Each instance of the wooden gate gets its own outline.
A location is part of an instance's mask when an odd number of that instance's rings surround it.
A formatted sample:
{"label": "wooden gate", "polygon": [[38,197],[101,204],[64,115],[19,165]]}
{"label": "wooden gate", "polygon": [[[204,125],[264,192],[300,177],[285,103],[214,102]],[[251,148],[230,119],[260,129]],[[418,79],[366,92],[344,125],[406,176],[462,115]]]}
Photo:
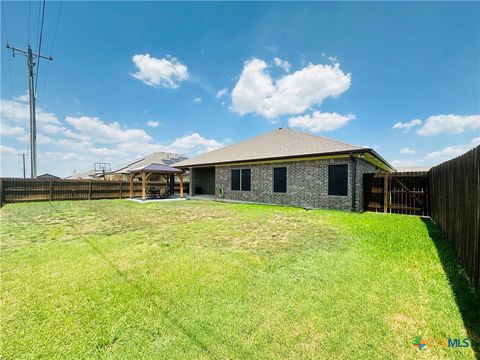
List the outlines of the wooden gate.
{"label": "wooden gate", "polygon": [[429,195],[429,184],[427,172],[401,172],[399,173],[370,173],[364,174],[363,182],[364,210],[369,211],[414,215],[430,216]]}

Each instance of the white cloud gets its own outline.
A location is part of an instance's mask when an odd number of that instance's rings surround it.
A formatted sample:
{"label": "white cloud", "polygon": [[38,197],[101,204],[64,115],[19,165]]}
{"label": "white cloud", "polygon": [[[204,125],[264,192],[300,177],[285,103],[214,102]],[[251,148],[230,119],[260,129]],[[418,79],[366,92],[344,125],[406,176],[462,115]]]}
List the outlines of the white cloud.
{"label": "white cloud", "polygon": [[334,130],[340,128],[344,126],[350,121],[356,118],[354,114],[348,114],[344,116],[336,113],[323,113],[319,111],[316,111],[311,114],[307,114],[302,116],[293,117],[288,120],[288,125],[291,127],[298,127],[302,128],[307,129],[313,132],[328,131]]}
{"label": "white cloud", "polygon": [[281,58],[275,57],[274,60],[275,65],[283,69],[284,69],[285,72],[290,72],[291,65],[288,61],[280,59]]}
{"label": "white cloud", "polygon": [[472,138],[470,142],[466,144],[447,146],[440,150],[436,151],[430,152],[423,156],[413,160],[395,160],[390,163],[396,167],[421,166],[439,164],[445,161],[452,159],[465,153],[476,146],[480,145],[480,137]]}
{"label": "white cloud", "polygon": [[200,97],[195,97],[194,100],[195,103],[201,103],[202,102],[202,98]]}
{"label": "white cloud", "polygon": [[179,62],[176,58],[168,56],[164,58],[159,59],[152,57],[148,54],[136,54],[132,59],[139,71],[130,75],[142,81],[149,86],[169,88],[174,89],[179,87],[180,82],[187,80],[189,75],[187,66]]}
{"label": "white cloud", "polygon": [[[46,144],[50,144],[55,143],[55,139],[52,138],[45,135],[41,133],[38,133],[37,136],[36,141],[37,139],[37,144],[42,145]],[[30,141],[30,136],[29,134],[26,134],[19,136],[16,138],[19,142],[26,143]]]}
{"label": "white cloud", "polygon": [[416,152],[417,151],[408,147],[404,147],[406,148],[402,148],[400,151],[401,154],[415,154]]}
{"label": "white cloud", "polygon": [[[0,100],[1,116],[1,121],[5,122],[9,121],[22,124],[29,124],[30,115],[29,104],[26,104],[20,101],[12,100],[4,100]],[[47,123],[60,125],[60,123],[56,116],[52,113],[45,112],[42,107],[36,106],[36,119],[39,125]]]}
{"label": "white cloud", "polygon": [[338,62],[338,58],[334,56],[330,56],[328,55],[324,52],[322,52],[321,55],[326,58],[331,62],[333,63],[337,63]]}
{"label": "white cloud", "polygon": [[116,149],[124,153],[129,154],[135,154],[135,156],[140,155],[145,155],[156,152],[175,152],[175,150],[168,145],[157,143],[150,143],[152,142],[142,144],[141,148],[139,148],[138,144],[133,142],[125,142],[117,145]]}
{"label": "white cloud", "polygon": [[156,121],[148,121],[147,124],[149,127],[153,127],[154,128],[159,126],[160,124],[160,122]]}
{"label": "white cloud", "polygon": [[216,96],[217,100],[218,99],[226,95],[228,91],[228,88],[226,87],[222,89],[217,91]]}
{"label": "white cloud", "polygon": [[79,134],[98,142],[120,142],[125,141],[138,142],[138,144],[149,142],[151,138],[144,130],[138,129],[128,129],[123,127],[117,122],[115,122],[108,124],[104,122],[97,117],[89,117],[85,116],[77,117],[73,117],[67,116],[65,121],[73,126]]}
{"label": "white cloud", "polygon": [[414,119],[410,121],[405,123],[401,122],[398,122],[391,128],[396,129],[402,129],[406,132],[408,132],[412,127],[421,125],[422,123],[423,122],[419,119]]}
{"label": "white cloud", "polygon": [[287,114],[300,114],[313,105],[320,104],[325,98],[338,96],[347,90],[351,83],[351,75],[343,72],[340,68],[339,64],[331,65],[310,64],[303,69],[276,79],[272,79],[271,75],[267,72],[268,66],[266,62],[260,59],[254,58],[245,62],[244,67],[239,79],[232,92],[232,110],[242,115],[249,113],[257,113],[267,118],[271,118]]}
{"label": "white cloud", "polygon": [[412,167],[427,166],[431,165],[431,161],[430,163],[426,162],[422,159],[412,160],[400,160],[396,159],[396,160],[391,161],[391,164],[398,169],[398,168],[405,167]]}
{"label": "white cloud", "polygon": [[54,159],[60,159],[66,161],[76,161],[74,160],[81,161],[87,161],[90,159],[89,158],[80,154],[73,152],[55,152],[47,151],[49,152],[45,152],[45,156]]}
{"label": "white cloud", "polygon": [[16,155],[20,153],[20,150],[18,150],[12,147],[4,145],[0,145],[0,154],[4,156],[7,156]]}
{"label": "white cloud", "polygon": [[480,115],[469,115],[465,116],[461,115],[453,115],[439,115],[431,116],[427,119],[425,123],[421,128],[417,130],[417,134],[422,136],[442,134],[459,134],[465,132],[463,131],[480,129]]}
{"label": "white cloud", "polygon": [[448,160],[458,156],[466,152],[476,146],[480,145],[480,137],[475,137],[467,144],[458,145],[445,147],[441,150],[428,153],[425,157],[426,160],[438,160],[439,162]]}
{"label": "white cloud", "polygon": [[13,97],[13,99],[20,102],[24,102],[29,103],[29,95],[28,90],[25,94],[15,97]]}
{"label": "white cloud", "polygon": [[202,152],[206,152],[215,150],[220,148],[224,146],[224,144],[213,139],[207,139],[203,137],[197,133],[192,134],[177,138],[171,145],[171,147],[180,149],[185,150],[189,150],[200,147]]}
{"label": "white cloud", "polygon": [[458,145],[456,146],[448,146],[444,148],[441,150],[428,153],[425,157],[425,159],[430,160],[436,160],[445,161],[460,155],[464,153],[468,150],[469,147],[465,145]]}
{"label": "white cloud", "polygon": [[2,122],[0,124],[0,134],[3,136],[19,136],[24,134],[25,130],[24,128],[16,126],[11,127],[6,124]]}
{"label": "white cloud", "polygon": [[64,127],[53,124],[45,124],[42,128],[43,131],[47,133],[52,134],[58,133],[66,130]]}
{"label": "white cloud", "polygon": [[38,133],[37,136],[37,143],[41,145],[45,144],[49,144],[54,143],[54,139],[51,138],[40,133]]}

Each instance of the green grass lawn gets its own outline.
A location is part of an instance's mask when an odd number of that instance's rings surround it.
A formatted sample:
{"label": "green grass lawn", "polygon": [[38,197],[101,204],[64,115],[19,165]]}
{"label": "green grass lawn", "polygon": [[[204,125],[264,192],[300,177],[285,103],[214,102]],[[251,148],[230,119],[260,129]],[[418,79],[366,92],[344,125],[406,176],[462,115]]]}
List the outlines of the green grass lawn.
{"label": "green grass lawn", "polygon": [[[43,357],[96,358],[296,358],[475,358],[480,338],[480,296],[473,291],[437,229],[430,222],[417,217],[369,213],[357,214],[334,211],[309,211],[295,208],[193,201],[139,204],[123,200],[8,204],[1,209],[1,357],[5,359]],[[465,348],[426,348],[419,353],[412,344],[416,336],[468,338],[476,346]]]}

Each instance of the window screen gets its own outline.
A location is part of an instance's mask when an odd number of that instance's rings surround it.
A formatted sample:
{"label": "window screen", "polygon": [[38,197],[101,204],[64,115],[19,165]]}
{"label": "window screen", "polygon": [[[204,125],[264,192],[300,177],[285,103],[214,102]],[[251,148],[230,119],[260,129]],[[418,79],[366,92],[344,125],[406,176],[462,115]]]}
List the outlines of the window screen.
{"label": "window screen", "polygon": [[282,193],[286,193],[287,191],[287,181],[286,174],[287,176],[287,171],[286,167],[280,167],[278,168],[274,168],[274,187],[273,191],[275,192]]}
{"label": "window screen", "polygon": [[232,170],[231,173],[231,190],[240,190],[240,170]]}
{"label": "window screen", "polygon": [[341,165],[329,165],[328,172],[328,195],[347,196],[348,194],[348,165],[345,164]]}
{"label": "window screen", "polygon": [[251,170],[249,169],[242,169],[241,172],[241,190],[244,191],[250,191],[251,189]]}

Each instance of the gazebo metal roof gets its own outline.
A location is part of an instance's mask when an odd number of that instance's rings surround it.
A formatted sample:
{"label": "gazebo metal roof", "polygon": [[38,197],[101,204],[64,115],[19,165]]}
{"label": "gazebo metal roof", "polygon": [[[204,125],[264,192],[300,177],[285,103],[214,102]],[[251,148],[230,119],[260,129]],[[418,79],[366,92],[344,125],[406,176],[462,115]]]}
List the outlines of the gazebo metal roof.
{"label": "gazebo metal roof", "polygon": [[151,163],[144,166],[136,168],[129,170],[130,173],[146,172],[153,173],[168,173],[172,174],[177,173],[181,173],[184,171],[183,170],[165,165],[163,164]]}

